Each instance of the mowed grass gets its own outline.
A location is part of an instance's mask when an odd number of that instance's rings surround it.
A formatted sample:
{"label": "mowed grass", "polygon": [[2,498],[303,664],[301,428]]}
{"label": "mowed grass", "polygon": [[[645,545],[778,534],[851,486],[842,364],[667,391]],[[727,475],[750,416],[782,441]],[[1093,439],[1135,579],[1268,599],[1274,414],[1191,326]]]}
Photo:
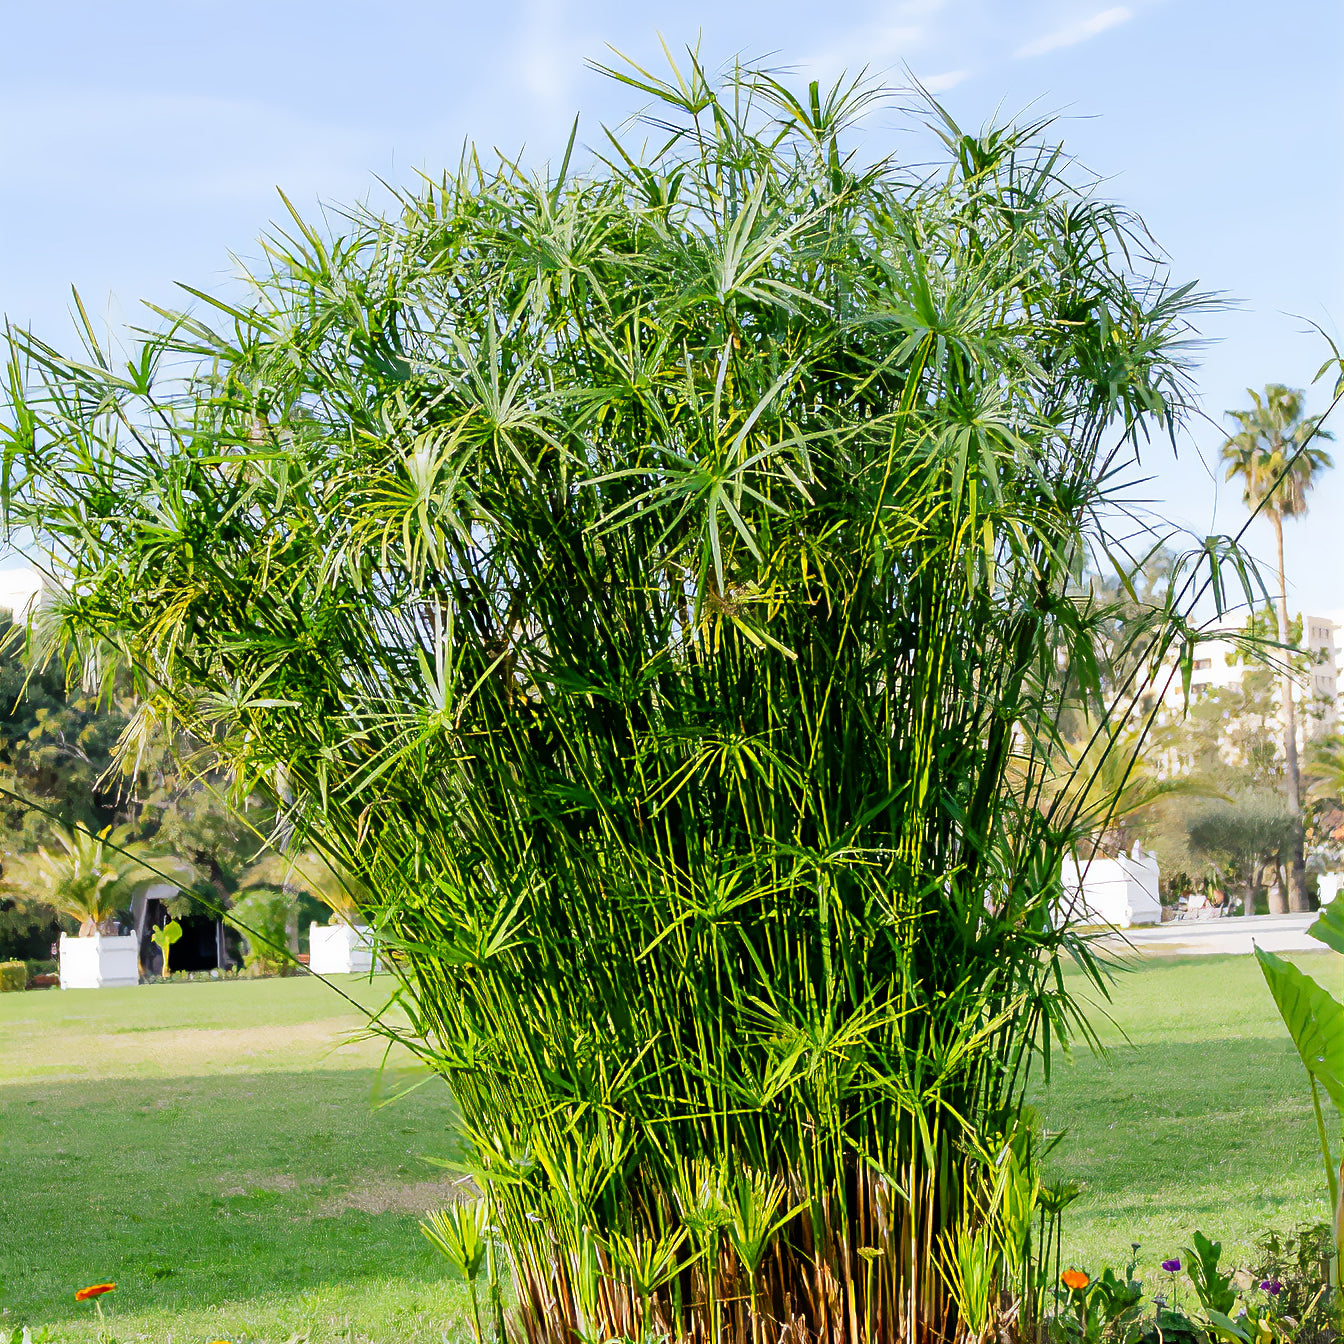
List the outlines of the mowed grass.
{"label": "mowed grass", "polygon": [[[1267,1229],[1330,1220],[1322,1163],[1306,1074],[1273,1004],[1256,961],[1248,955],[1170,959],[1151,955],[1115,976],[1112,1002],[1092,1014],[1110,1051],[1103,1060],[1081,1052],[1059,1067],[1038,1101],[1047,1129],[1067,1131],[1051,1162],[1051,1174],[1083,1181],[1086,1190],[1066,1215],[1066,1254],[1073,1263],[1097,1273],[1106,1264],[1122,1267],[1138,1241],[1140,1265],[1152,1282],[1161,1259],[1179,1254],[1195,1228],[1223,1242],[1226,1260],[1246,1265],[1256,1238]],[[1339,998],[1343,976],[1340,956],[1326,951],[1289,957]]]}
{"label": "mowed grass", "polygon": [[[93,1306],[72,1301],[76,1288],[109,1279],[119,1285],[104,1305],[118,1340],[318,1340],[436,1341],[467,1337],[464,1290],[416,1229],[422,1210],[452,1198],[451,1176],[422,1159],[456,1155],[454,1111],[444,1085],[434,1079],[388,1107],[374,1108],[374,1088],[396,1086],[396,1059],[380,1080],[381,1042],[350,1042],[364,1019],[321,982],[305,978],[0,995],[0,1311],[0,1326],[49,1325],[63,1338],[92,1338],[97,1332]],[[367,1007],[381,1007],[391,981],[383,977],[344,986]]]}
{"label": "mowed grass", "polygon": [[[420,1211],[451,1197],[451,1179],[422,1159],[458,1153],[453,1107],[442,1085],[433,1080],[388,1107],[374,1107],[382,1048],[377,1041],[350,1042],[362,1016],[319,982],[304,978],[0,996],[0,1306],[3,1325],[52,1325],[62,1339],[95,1336],[95,1313],[71,1299],[76,1287],[106,1279],[119,1283],[106,1307],[116,1339],[195,1341],[455,1341],[468,1338],[463,1290],[417,1233]],[[1328,1216],[1305,1075],[1251,957],[1180,959],[1151,958],[1116,976],[1109,1024],[1096,1009],[1109,1057],[1075,1054],[1036,1098],[1047,1128],[1067,1130],[1050,1172],[1086,1184],[1067,1224],[1068,1259],[1093,1269],[1124,1262],[1134,1240],[1149,1274],[1197,1228],[1223,1241],[1229,1258],[1244,1263],[1256,1234]],[[1293,958],[1338,993],[1342,962],[1325,952]],[[387,981],[354,982],[349,991],[368,1007],[380,1006]]]}

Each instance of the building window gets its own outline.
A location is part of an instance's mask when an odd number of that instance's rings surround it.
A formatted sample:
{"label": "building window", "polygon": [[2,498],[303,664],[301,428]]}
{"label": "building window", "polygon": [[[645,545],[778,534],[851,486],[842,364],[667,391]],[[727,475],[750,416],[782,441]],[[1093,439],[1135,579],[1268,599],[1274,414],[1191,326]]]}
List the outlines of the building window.
{"label": "building window", "polygon": [[1194,671],[1201,671],[1210,670],[1212,666],[1212,658],[1205,658],[1203,659],[1194,659],[1192,666]]}

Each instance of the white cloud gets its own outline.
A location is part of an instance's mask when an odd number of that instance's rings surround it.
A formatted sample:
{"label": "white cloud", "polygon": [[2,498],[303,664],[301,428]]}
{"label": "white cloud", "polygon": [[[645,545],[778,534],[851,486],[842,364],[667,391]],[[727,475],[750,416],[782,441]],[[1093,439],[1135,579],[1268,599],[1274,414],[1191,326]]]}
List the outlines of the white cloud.
{"label": "white cloud", "polygon": [[1079,44],[1109,29],[1124,23],[1133,18],[1133,12],[1128,6],[1120,5],[1103,10],[1085,19],[1067,25],[1019,47],[1012,53],[1015,59],[1039,56],[1055,50]]}
{"label": "white cloud", "polygon": [[929,92],[936,95],[951,89],[962,83],[971,73],[965,69],[961,69],[932,74],[919,80]]}
{"label": "white cloud", "polygon": [[[926,42],[927,34],[924,25],[908,22],[894,22],[895,15],[890,14],[877,21],[859,24],[835,34],[831,45],[800,62],[801,69],[827,83],[846,73],[853,77],[865,68],[871,76],[882,76],[905,62],[911,52]],[[899,6],[899,18],[907,18],[914,5]]]}
{"label": "white cloud", "polygon": [[574,115],[574,80],[583,69],[583,60],[602,46],[591,41],[588,35],[577,30],[575,16],[566,12],[565,0],[529,0],[524,9],[512,55],[523,89],[546,115],[570,118]]}

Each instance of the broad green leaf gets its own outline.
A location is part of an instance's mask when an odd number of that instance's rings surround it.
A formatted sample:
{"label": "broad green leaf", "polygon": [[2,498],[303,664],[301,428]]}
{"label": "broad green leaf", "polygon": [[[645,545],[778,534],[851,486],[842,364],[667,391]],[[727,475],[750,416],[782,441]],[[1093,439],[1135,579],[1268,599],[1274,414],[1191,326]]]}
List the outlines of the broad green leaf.
{"label": "broad green leaf", "polygon": [[1337,900],[1325,905],[1320,911],[1318,918],[1308,929],[1309,935],[1324,943],[1337,952],[1344,953],[1344,904]]}
{"label": "broad green leaf", "polygon": [[1242,1327],[1223,1313],[1210,1309],[1206,1313],[1212,1331],[1220,1338],[1230,1339],[1249,1343],[1250,1337]]}
{"label": "broad green leaf", "polygon": [[1308,1072],[1318,1081],[1339,1111],[1344,1115],[1344,1007],[1309,976],[1273,954],[1257,946],[1256,955],[1281,1015]]}

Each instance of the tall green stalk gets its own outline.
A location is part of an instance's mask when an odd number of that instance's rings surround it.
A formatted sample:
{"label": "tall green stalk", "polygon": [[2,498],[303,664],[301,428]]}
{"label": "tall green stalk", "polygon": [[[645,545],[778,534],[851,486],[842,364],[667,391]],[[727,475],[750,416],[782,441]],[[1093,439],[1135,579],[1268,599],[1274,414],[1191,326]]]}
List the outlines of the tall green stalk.
{"label": "tall green stalk", "polygon": [[[1088,195],[1037,126],[967,135],[933,108],[947,153],[937,175],[858,161],[841,142],[873,94],[848,84],[798,98],[769,75],[736,69],[716,82],[694,60],[666,81],[634,68],[615,75],[651,97],[661,146],[644,154],[611,136],[587,173],[538,178],[467,155],[458,171],[399,198],[390,217],[352,210],[332,233],[299,220],[272,238],[249,305],[178,317],[121,365],[103,350],[70,362],[32,338],[17,339],[4,481],[9,520],[42,535],[67,586],[58,624],[98,666],[141,679],[141,730],[189,730],[235,773],[239,794],[267,793],[292,833],[351,876],[403,983],[409,1042],[451,1085],[515,1275],[523,1333],[536,1343],[592,1337],[823,1340],[951,1338],[964,1325],[945,1256],[949,1236],[990,1215],[994,1153],[1013,1141],[1032,1063],[1081,1023],[1060,974],[1066,957],[1102,985],[1090,948],[1052,918],[1061,858],[1084,830],[1058,777],[1059,723],[1087,708],[1109,744],[1128,706],[1103,703],[1095,674],[1106,612],[1074,596],[1080,570],[1103,550],[1115,479],[1149,427],[1170,431],[1185,405],[1181,348],[1194,295],[1136,271],[1144,234],[1124,213]],[[1155,664],[1182,628],[1168,608],[1147,647]]]}

